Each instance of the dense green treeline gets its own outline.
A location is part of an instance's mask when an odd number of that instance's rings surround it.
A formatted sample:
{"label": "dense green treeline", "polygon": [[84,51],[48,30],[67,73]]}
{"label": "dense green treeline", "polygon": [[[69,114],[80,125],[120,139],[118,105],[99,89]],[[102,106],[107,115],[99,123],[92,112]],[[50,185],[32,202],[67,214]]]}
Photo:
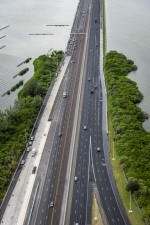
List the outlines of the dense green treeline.
{"label": "dense green treeline", "polygon": [[63,55],[63,51],[54,51],[50,57],[43,55],[38,58],[39,59],[34,60],[34,64],[35,72],[33,77],[24,85],[23,89],[19,92],[18,96],[18,100],[15,101],[14,106],[7,109],[4,112],[0,111],[0,203],[1,203],[5,193],[6,193],[10,180],[17,166],[19,159],[25,148],[26,144],[26,137],[28,138],[30,134],[39,111],[47,91],[52,79],[56,73],[57,67]]}
{"label": "dense green treeline", "polygon": [[112,122],[113,130],[112,132],[115,145],[115,149],[120,158],[120,165],[124,170],[127,177],[129,183],[127,185],[126,190],[132,192],[136,198],[137,202],[141,208],[143,217],[147,220],[148,224],[150,224],[150,133],[145,131],[145,130],[142,126],[143,121],[145,120],[146,116],[136,104],[140,102],[143,97],[137,86],[135,82],[126,77],[128,73],[137,69],[132,60],[128,60],[123,54],[112,51],[105,56],[104,62],[104,67],[105,73],[106,85],[108,96],[108,113]]}

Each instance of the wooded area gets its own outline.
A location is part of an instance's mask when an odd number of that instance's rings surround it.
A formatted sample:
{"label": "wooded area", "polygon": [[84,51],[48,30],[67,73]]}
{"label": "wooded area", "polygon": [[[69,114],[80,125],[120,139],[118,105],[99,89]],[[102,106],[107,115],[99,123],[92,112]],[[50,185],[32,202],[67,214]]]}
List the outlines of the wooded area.
{"label": "wooded area", "polygon": [[34,68],[35,72],[33,77],[24,85],[23,89],[19,92],[18,97],[14,104],[14,106],[9,108],[4,111],[0,111],[0,204],[6,192],[12,176],[16,168],[20,158],[26,146],[26,134],[28,139],[39,111],[47,91],[52,79],[56,73],[57,67],[63,55],[63,51],[54,51],[50,57],[43,55],[34,60]]}
{"label": "wooded area", "polygon": [[142,215],[145,220],[150,224],[150,133],[145,130],[142,125],[143,121],[147,118],[146,114],[141,111],[137,104],[142,100],[143,96],[139,90],[135,82],[126,77],[128,73],[137,69],[133,61],[128,59],[122,54],[115,51],[110,51],[106,56],[104,60],[105,75],[107,91],[108,95],[108,114],[111,119],[113,128],[112,132],[115,145],[115,149],[120,158],[120,165],[124,170],[127,177],[129,183],[127,185],[126,190],[131,192],[135,196],[136,200],[142,211]]}

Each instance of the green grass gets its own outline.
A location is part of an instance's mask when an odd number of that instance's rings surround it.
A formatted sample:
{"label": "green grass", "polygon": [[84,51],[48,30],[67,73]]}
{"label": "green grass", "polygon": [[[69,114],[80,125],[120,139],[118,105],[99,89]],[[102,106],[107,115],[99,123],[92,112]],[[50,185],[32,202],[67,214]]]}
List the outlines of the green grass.
{"label": "green grass", "polygon": [[[128,211],[130,207],[130,194],[125,189],[126,185],[126,181],[122,171],[121,167],[119,163],[119,157],[116,152],[114,147],[115,159],[116,160],[112,160],[113,156],[113,136],[114,138],[113,132],[111,120],[109,113],[109,110],[108,113],[109,133],[109,140],[111,151],[110,156],[110,160],[113,172],[114,177],[118,191],[127,214],[130,221],[132,225],[145,225],[145,224],[142,219],[142,217],[133,199],[132,199],[131,203],[133,212],[131,213],[128,212]],[[108,111],[109,109],[109,97],[108,99]]]}
{"label": "green grass", "polygon": [[103,223],[100,212],[99,211],[98,205],[96,199],[94,192],[93,195],[93,199],[92,214],[92,225],[103,225]]}
{"label": "green grass", "polygon": [[103,53],[105,56],[106,50],[106,32],[105,19],[105,0],[102,0],[102,4],[103,10],[102,8],[103,16]]}

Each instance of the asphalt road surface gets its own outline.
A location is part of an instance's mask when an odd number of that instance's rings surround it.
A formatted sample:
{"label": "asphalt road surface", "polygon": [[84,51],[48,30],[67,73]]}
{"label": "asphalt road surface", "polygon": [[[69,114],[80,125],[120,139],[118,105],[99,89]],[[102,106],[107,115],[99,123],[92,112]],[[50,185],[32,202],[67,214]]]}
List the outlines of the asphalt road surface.
{"label": "asphalt road surface", "polygon": [[[39,165],[24,221],[23,225],[56,225],[60,224],[60,220],[62,208],[67,206],[62,204],[64,196],[64,191],[67,178],[66,176],[73,132],[74,121],[79,87],[79,83],[82,73],[83,77],[83,83],[81,95],[79,99],[82,106],[82,110],[81,120],[79,124],[79,128],[77,148],[77,157],[74,157],[75,167],[75,172],[71,179],[74,183],[71,196],[72,200],[69,206],[69,222],[71,225],[78,224],[82,225],[91,223],[92,196],[93,184],[97,186],[102,204],[109,224],[118,225],[130,224],[118,195],[114,194],[116,190],[112,179],[109,162],[105,156],[105,142],[103,139],[103,130],[102,126],[103,116],[103,102],[104,98],[102,90],[102,86],[100,70],[100,28],[102,24],[100,12],[101,5],[100,0],[80,0],[76,14],[65,54],[70,56],[70,60],[53,106],[52,114],[50,115],[51,125],[48,133],[41,160]],[[63,99],[63,92],[67,92],[67,97]],[[86,61],[86,65],[82,66]],[[81,119],[79,115],[78,121]]]}
{"label": "asphalt road surface", "polygon": [[126,224],[130,224],[123,207],[120,207],[120,200],[114,193],[107,167],[107,163],[105,159],[105,143],[103,143],[102,116],[102,106],[103,101],[101,81],[100,70],[99,72],[100,64],[100,21],[100,1],[94,0],[93,3],[90,36],[86,77],[84,92],[84,96],[81,122],[80,127],[80,132],[79,136],[78,149],[75,173],[76,178],[74,182],[72,197],[72,202],[70,220],[70,225],[77,224],[92,224],[88,217],[91,213],[91,209],[88,204],[92,203],[91,201],[91,191],[89,191],[92,183],[96,183],[108,223],[114,225],[120,224],[121,225]]}
{"label": "asphalt road surface", "polygon": [[[68,159],[73,123],[78,88],[80,75],[81,65],[83,54],[83,50],[85,38],[84,30],[86,26],[87,21],[85,16],[79,17],[81,11],[87,9],[88,2],[82,0],[82,5],[80,2],[80,7],[78,7],[77,14],[72,30],[71,38],[68,43],[67,50],[67,55],[71,55],[71,59],[65,74],[65,79],[64,79],[56,99],[52,117],[51,116],[52,122],[51,127],[49,131],[48,137],[43,151],[43,155],[38,169],[36,178],[32,193],[28,207],[25,219],[24,224],[32,224],[36,225],[43,224],[59,224],[63,194]],[[62,97],[64,90],[67,94],[67,98]],[[59,137],[59,132],[62,134]]]}

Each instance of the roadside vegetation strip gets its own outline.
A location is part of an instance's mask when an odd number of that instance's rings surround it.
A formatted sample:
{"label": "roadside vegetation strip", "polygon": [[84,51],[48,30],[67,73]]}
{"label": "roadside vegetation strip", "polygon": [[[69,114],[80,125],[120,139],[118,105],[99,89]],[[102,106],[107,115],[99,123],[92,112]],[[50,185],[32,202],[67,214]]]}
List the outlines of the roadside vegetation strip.
{"label": "roadside vegetation strip", "polygon": [[106,31],[105,18],[105,0],[101,0],[102,6],[102,10],[103,16],[102,14],[103,20],[103,53],[105,56],[106,50]]}
{"label": "roadside vegetation strip", "polygon": [[[121,168],[123,168],[127,178],[129,184],[119,182],[115,182],[121,186],[120,190],[120,194],[122,198],[124,204],[127,210],[129,210],[129,205],[127,208],[127,203],[125,204],[127,200],[129,202],[128,192],[125,196],[125,188],[132,193],[136,200],[142,212],[142,218],[146,220],[149,225],[150,223],[150,177],[149,173],[150,169],[150,133],[145,131],[142,124],[146,118],[146,116],[136,104],[140,102],[143,98],[143,94],[139,91],[135,82],[126,77],[128,73],[137,69],[133,61],[128,59],[122,54],[115,51],[110,51],[104,59],[104,69],[105,77],[108,99],[108,110],[109,126],[110,134],[109,132],[110,146],[112,147],[114,141],[116,160],[112,164],[115,171],[116,165],[118,171],[120,167],[120,172],[117,172],[117,174],[122,174]],[[121,189],[123,189],[124,195],[122,194]],[[130,217],[134,215],[134,210]],[[118,175],[119,179],[122,175]],[[131,223],[136,225],[136,222]]]}
{"label": "roadside vegetation strip", "polygon": [[[129,219],[131,224],[134,225],[145,225],[144,221],[142,220],[142,216],[139,211],[133,199],[131,199],[131,208],[133,212],[131,213],[129,212],[130,208],[130,193],[126,191],[125,187],[126,187],[127,184],[125,178],[123,174],[122,169],[119,162],[119,157],[115,150],[115,160],[112,160],[113,156],[113,154],[111,151],[110,155],[110,159],[113,172],[113,173],[115,180],[119,193],[120,196]],[[113,145],[110,145],[111,149],[113,149]],[[110,142],[113,143],[113,142],[114,141]],[[110,135],[111,137],[111,134]]]}
{"label": "roadside vegetation strip", "polygon": [[25,149],[26,143],[26,137],[29,138],[31,132],[43,101],[48,89],[51,82],[51,79],[55,76],[58,64],[61,60],[63,56],[63,51],[55,51],[51,54],[51,58],[45,55],[40,56],[36,59],[35,59],[33,63],[35,72],[33,77],[24,85],[23,89],[19,92],[18,97],[14,104],[14,106],[9,108],[4,111],[0,111],[0,172],[0,205],[9,185],[12,176],[16,168],[20,158],[22,154]]}
{"label": "roadside vegetation strip", "polygon": [[103,222],[100,214],[98,205],[96,199],[94,192],[93,194],[93,199],[92,214],[92,225],[103,225]]}

